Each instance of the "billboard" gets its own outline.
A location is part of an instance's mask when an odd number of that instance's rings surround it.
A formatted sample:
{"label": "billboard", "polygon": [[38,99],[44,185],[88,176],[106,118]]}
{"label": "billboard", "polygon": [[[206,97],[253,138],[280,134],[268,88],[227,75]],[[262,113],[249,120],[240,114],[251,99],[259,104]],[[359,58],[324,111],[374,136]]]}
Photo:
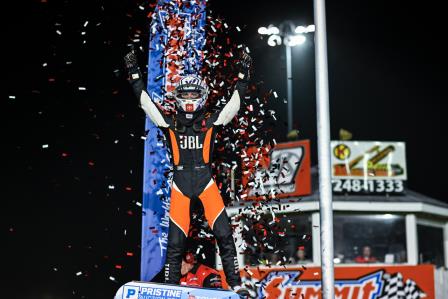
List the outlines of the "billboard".
{"label": "billboard", "polygon": [[[394,298],[409,299],[435,299],[434,282],[434,266],[430,265],[404,266],[368,265],[370,266],[343,266],[335,267],[335,299],[390,299]],[[309,299],[322,298],[321,289],[321,269],[317,267],[311,267],[307,268],[298,266],[298,267],[247,268],[242,271],[243,279],[250,287],[253,296],[257,298],[274,299],[288,299],[292,298],[303,299]]]}
{"label": "billboard", "polygon": [[[247,199],[278,198],[307,195],[311,193],[310,151],[309,139],[300,141],[277,144],[274,148],[262,149],[254,147],[249,148],[243,156],[243,185],[246,189],[246,193],[241,197],[247,197]],[[265,153],[259,152],[264,150]]]}
{"label": "billboard", "polygon": [[402,193],[404,190],[404,183],[407,179],[407,175],[405,146],[405,142],[383,142],[361,141],[331,141],[331,148],[332,150],[331,155],[333,186],[333,192],[338,193]]}

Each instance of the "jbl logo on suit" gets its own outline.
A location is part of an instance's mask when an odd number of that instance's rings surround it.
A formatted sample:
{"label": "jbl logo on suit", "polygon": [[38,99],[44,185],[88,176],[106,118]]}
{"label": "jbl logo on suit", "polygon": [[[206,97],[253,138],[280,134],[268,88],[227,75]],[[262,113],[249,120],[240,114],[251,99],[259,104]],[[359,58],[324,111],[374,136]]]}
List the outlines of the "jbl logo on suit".
{"label": "jbl logo on suit", "polygon": [[199,149],[203,148],[203,144],[199,142],[199,136],[189,136],[181,135],[179,136],[180,142],[180,148],[183,149]]}

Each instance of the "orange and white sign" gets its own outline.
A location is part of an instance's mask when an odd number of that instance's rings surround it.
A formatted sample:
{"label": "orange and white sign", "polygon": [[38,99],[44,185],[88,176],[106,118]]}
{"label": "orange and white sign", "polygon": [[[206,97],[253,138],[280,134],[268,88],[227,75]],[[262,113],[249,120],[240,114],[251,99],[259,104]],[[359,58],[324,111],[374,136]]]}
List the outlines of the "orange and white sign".
{"label": "orange and white sign", "polygon": [[279,198],[308,195],[311,194],[310,152],[310,145],[309,140],[298,141],[278,144],[272,148],[264,148],[260,149],[255,147],[249,148],[243,157],[243,185],[248,192],[244,195],[249,199],[274,198]]}

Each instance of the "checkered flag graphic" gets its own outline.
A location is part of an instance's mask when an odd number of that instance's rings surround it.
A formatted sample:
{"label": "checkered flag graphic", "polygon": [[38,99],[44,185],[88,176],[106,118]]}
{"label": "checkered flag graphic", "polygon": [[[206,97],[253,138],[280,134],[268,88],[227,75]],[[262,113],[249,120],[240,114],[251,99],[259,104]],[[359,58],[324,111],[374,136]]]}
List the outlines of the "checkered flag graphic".
{"label": "checkered flag graphic", "polygon": [[379,299],[403,299],[405,298],[403,278],[401,273],[390,274],[386,273],[383,276],[384,285],[382,294]]}
{"label": "checkered flag graphic", "polygon": [[406,280],[406,283],[404,283],[402,273],[397,273],[391,274],[385,273],[383,276],[384,287],[381,295],[378,299],[416,299],[425,298],[426,294],[421,290],[413,280],[409,279]]}
{"label": "checkered flag graphic", "polygon": [[426,295],[417,285],[413,280],[407,278],[404,290],[406,298],[407,299],[415,299],[424,298],[427,296]]}

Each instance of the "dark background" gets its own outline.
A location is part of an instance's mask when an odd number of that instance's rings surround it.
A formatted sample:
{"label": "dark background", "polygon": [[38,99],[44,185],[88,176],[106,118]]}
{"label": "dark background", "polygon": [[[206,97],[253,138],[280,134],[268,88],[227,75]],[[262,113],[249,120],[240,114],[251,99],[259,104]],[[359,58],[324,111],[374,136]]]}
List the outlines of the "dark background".
{"label": "dark background", "polygon": [[[1,189],[2,209],[2,235],[5,239],[3,258],[3,283],[12,298],[111,298],[119,285],[139,276],[140,207],[135,202],[141,200],[144,116],[137,108],[129,87],[120,75],[121,61],[125,45],[136,28],[141,28],[143,36],[149,10],[146,1],[141,11],[136,1],[65,0],[42,1],[14,2],[13,7],[4,7],[2,52],[4,77],[1,106],[3,127],[2,148],[6,149],[3,185]],[[362,1],[347,0],[327,2],[327,15],[332,138],[337,140],[339,128],[352,131],[355,140],[385,140],[406,142],[410,188],[447,202],[445,143],[446,58],[445,25],[443,21],[441,4],[425,5],[421,3],[392,4],[388,1]],[[276,108],[282,119],[275,129],[280,141],[285,140],[286,130],[284,48],[271,48],[257,36],[257,28],[289,19],[300,25],[313,24],[312,1],[262,1],[210,0],[210,5],[215,15],[223,16],[231,26],[239,26],[244,30],[236,37],[251,47],[257,79],[278,92]],[[310,138],[313,145],[313,164],[316,163],[316,132],[313,42],[310,37],[306,44],[293,50],[294,104],[294,121],[301,138]]]}

